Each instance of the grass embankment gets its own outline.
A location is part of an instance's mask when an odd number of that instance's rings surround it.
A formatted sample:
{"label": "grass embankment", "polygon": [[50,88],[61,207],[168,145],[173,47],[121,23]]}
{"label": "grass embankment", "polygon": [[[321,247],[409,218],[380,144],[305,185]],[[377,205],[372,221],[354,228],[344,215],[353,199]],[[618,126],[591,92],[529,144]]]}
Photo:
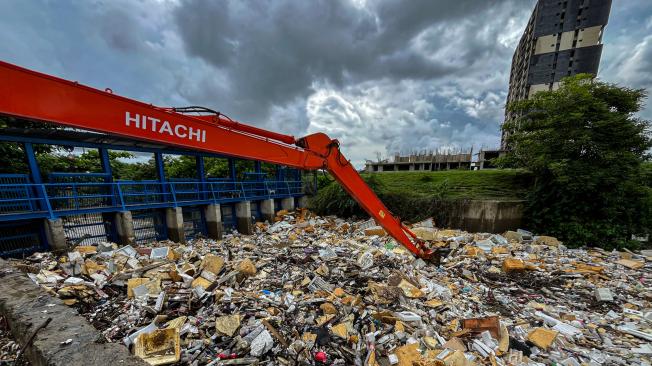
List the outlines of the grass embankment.
{"label": "grass embankment", "polygon": [[[460,212],[469,200],[517,200],[524,199],[531,184],[531,175],[522,170],[494,170],[468,171],[456,170],[454,171],[426,172],[395,172],[364,174],[363,178],[392,212],[409,221],[415,221],[431,216],[436,218],[446,212]],[[319,192],[311,201],[311,208],[321,214],[345,217],[356,216],[367,216],[352,198],[335,182],[321,181]],[[443,216],[438,218],[444,220]]]}
{"label": "grass embankment", "polygon": [[431,172],[399,172],[377,173],[373,175],[381,182],[382,191],[390,193],[418,195],[445,199],[500,200],[516,200],[525,199],[531,180],[531,175],[522,170],[504,169],[500,170],[482,170],[476,171],[458,170]]}

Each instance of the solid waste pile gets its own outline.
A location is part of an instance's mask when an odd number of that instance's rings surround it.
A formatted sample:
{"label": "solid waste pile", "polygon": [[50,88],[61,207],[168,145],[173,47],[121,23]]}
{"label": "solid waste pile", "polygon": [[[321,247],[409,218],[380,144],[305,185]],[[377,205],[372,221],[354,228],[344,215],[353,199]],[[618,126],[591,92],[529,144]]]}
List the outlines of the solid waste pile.
{"label": "solid waste pile", "polygon": [[21,348],[19,344],[13,340],[6,324],[6,319],[0,316],[0,365],[9,364],[13,364],[16,360],[18,354]]}
{"label": "solid waste pile", "polygon": [[371,222],[350,222],[332,217],[318,217],[305,210],[294,212],[280,212],[274,224],[256,223],[257,233],[251,236],[229,235],[223,240],[195,239],[184,245],[166,242],[131,247],[105,243],[78,247],[62,257],[41,253],[14,264],[25,271],[37,283],[81,312],[110,342],[122,342],[149,364],[232,365],[496,365],[651,365],[652,350],[652,252],[610,252],[597,249],[568,249],[554,237],[536,236],[521,230],[500,235],[436,229],[431,219],[414,225],[413,230],[441,253],[440,266],[417,259]]}

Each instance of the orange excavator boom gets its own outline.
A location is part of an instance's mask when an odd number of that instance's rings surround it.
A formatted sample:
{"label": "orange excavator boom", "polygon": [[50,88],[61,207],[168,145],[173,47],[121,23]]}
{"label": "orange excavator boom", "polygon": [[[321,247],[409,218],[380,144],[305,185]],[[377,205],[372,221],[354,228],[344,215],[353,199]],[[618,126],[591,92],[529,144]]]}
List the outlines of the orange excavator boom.
{"label": "orange excavator boom", "polygon": [[420,240],[391,213],[364,181],[352,165],[341,153],[338,142],[322,133],[312,134],[299,139],[234,121],[216,112],[198,107],[174,108],[162,108],[116,95],[108,89],[103,91],[0,61],[0,114],[127,137],[132,139],[150,141],[194,150],[268,162],[306,170],[326,169],[377,223],[383,227],[391,236],[417,256],[427,258],[432,254]]}

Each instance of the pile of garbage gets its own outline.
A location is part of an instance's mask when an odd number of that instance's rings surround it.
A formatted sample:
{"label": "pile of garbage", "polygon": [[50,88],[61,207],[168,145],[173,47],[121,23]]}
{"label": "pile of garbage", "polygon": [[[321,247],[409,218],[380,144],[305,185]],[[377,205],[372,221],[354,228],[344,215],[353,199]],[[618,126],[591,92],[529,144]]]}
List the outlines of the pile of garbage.
{"label": "pile of garbage", "polygon": [[21,348],[19,344],[12,338],[11,334],[8,329],[6,319],[0,315],[0,365],[9,364],[14,364],[16,360],[20,353]]}
{"label": "pile of garbage", "polygon": [[201,365],[448,365],[651,365],[652,353],[652,252],[609,252],[598,249],[568,249],[554,237],[536,236],[524,230],[506,232],[502,235],[437,229],[431,219],[414,225],[413,231],[441,253],[439,265],[416,258],[369,221],[352,222],[332,217],[318,217],[305,210],[279,213],[274,224],[256,223],[256,235],[228,234],[224,240],[195,239],[184,245],[163,241],[142,246],[122,246],[109,243],[77,247],[63,257],[41,252],[25,260],[13,262],[41,286],[75,308],[100,330],[108,342],[122,342],[150,365],[178,364]]}

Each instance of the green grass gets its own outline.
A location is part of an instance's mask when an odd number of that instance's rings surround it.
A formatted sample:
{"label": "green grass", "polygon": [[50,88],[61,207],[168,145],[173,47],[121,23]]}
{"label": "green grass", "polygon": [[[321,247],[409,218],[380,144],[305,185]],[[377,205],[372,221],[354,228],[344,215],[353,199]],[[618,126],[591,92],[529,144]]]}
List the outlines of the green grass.
{"label": "green grass", "polygon": [[417,196],[431,196],[448,199],[480,199],[513,200],[524,199],[532,182],[532,176],[524,170],[506,169],[498,170],[481,170],[477,171],[459,170],[432,172],[392,172],[364,174],[366,176],[372,175],[381,182],[382,190],[389,193],[402,194],[408,193]]}
{"label": "green grass", "polygon": [[[429,217],[435,218],[436,222],[443,223],[462,212],[470,200],[525,200],[532,183],[532,175],[522,170],[494,170],[472,171],[453,170],[437,172],[394,172],[363,174],[363,179],[376,193],[390,211],[407,221],[417,221]],[[363,217],[367,215],[340,185],[325,175],[320,181],[320,187],[317,193],[310,201],[310,208],[319,214],[346,217],[356,216]]]}

